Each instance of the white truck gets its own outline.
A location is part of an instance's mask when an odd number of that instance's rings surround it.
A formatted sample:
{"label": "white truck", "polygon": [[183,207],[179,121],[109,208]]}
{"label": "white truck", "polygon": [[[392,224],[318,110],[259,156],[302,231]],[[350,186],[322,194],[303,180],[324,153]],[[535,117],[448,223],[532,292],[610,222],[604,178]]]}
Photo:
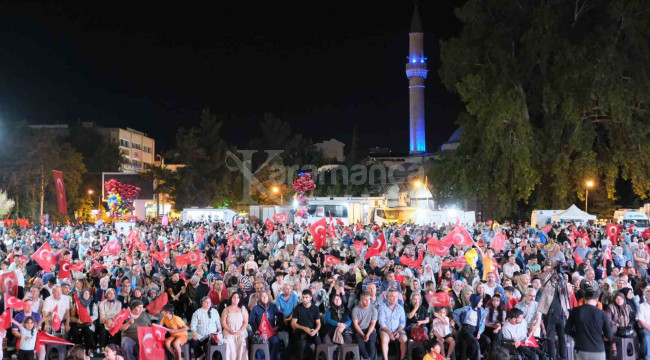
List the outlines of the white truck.
{"label": "white truck", "polygon": [[476,222],[475,211],[465,211],[453,209],[441,210],[433,210],[414,207],[383,207],[375,209],[373,221],[379,225],[396,223],[399,225],[410,222],[416,225],[439,225],[451,223],[455,224],[458,218],[462,224],[473,224]]}
{"label": "white truck", "polygon": [[631,209],[620,209],[615,211],[613,220],[617,223],[622,224],[624,228],[634,225],[638,230],[642,231],[649,227],[649,221],[648,216],[645,212],[641,210]]}

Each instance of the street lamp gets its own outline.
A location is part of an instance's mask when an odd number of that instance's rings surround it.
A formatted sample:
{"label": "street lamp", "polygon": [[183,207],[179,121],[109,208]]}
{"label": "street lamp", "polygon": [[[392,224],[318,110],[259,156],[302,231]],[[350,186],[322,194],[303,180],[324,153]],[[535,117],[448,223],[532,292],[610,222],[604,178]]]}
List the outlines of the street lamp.
{"label": "street lamp", "polygon": [[280,193],[280,205],[284,204],[283,203],[283,193],[281,192],[280,191],[279,187],[275,186],[273,186],[271,190],[272,190],[272,192],[276,194],[279,193]]}
{"label": "street lamp", "polygon": [[90,188],[87,192],[89,196],[90,195],[94,194],[94,191],[91,189]]}
{"label": "street lamp", "polygon": [[593,188],[595,184],[594,181],[590,180],[587,180],[585,183],[585,192],[586,190],[585,199],[585,212],[588,212],[588,195],[589,189],[591,189]]}
{"label": "street lamp", "polygon": [[[419,179],[415,179],[417,180],[414,180],[413,185],[414,188],[417,189],[422,185],[422,183]],[[415,191],[416,201],[416,207],[419,208],[419,195],[417,191],[417,190]]]}

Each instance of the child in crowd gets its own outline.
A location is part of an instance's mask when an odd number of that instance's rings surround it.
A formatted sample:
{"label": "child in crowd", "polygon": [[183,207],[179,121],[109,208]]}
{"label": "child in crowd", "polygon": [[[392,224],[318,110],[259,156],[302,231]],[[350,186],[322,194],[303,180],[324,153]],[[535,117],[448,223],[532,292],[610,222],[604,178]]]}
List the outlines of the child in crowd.
{"label": "child in crowd", "polygon": [[174,354],[177,360],[181,360],[181,346],[188,342],[188,329],[189,329],[182,319],[174,314],[174,306],[170,304],[166,304],[161,311],[162,315],[161,325],[167,328],[168,332],[172,335],[165,340],[165,346],[170,353]]}
{"label": "child in crowd", "polygon": [[444,350],[443,345],[446,343],[448,346],[446,359],[450,358],[454,351],[455,346],[455,342],[452,333],[451,321],[447,315],[448,310],[446,307],[442,307],[433,312],[433,316],[434,318],[432,324],[431,339],[435,338],[442,350]]}

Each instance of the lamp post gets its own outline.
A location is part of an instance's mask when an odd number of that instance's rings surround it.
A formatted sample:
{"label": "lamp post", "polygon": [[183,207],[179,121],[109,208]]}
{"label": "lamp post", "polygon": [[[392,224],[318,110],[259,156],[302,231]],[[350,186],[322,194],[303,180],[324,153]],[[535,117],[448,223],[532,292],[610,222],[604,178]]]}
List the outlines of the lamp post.
{"label": "lamp post", "polygon": [[272,192],[276,194],[279,193],[280,193],[280,205],[284,204],[283,203],[283,194],[277,186],[273,186],[271,190],[272,190]]}
{"label": "lamp post", "polygon": [[585,199],[585,212],[588,212],[588,197],[589,189],[592,189],[594,186],[594,181],[590,180],[587,180],[585,183],[585,192],[586,190]]}

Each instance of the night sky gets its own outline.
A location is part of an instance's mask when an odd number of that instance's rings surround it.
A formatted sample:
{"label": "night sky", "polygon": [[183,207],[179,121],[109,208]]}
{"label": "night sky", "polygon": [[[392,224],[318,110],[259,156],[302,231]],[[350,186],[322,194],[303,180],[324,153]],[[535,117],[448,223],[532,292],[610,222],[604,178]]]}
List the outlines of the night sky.
{"label": "night sky", "polygon": [[[72,123],[78,120],[95,121],[104,126],[128,126],[147,133],[156,139],[157,153],[172,147],[177,127],[197,125],[202,107],[209,107],[226,122],[222,134],[236,146],[245,147],[250,138],[258,135],[256,124],[267,110],[292,124],[293,130],[319,141],[333,137],[349,144],[352,126],[356,124],[363,147],[384,146],[403,153],[408,150],[408,83],[404,72],[413,2],[406,0],[388,2],[364,1],[327,2],[231,2],[215,2],[214,7],[196,7],[193,2],[110,3],[58,4],[0,4],[0,122],[24,120],[31,124]],[[451,135],[459,105],[457,97],[447,92],[438,79],[439,41],[458,34],[461,25],[452,12],[463,0],[422,0],[420,7],[430,71],[426,91],[427,149],[433,151]]]}

